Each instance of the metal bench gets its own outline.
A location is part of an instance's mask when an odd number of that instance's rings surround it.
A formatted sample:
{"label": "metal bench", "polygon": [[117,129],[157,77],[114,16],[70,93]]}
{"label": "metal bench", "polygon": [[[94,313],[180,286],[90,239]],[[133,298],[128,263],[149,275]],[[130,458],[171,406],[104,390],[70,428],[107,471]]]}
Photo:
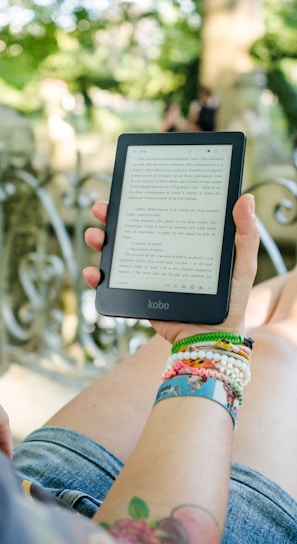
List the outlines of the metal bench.
{"label": "metal bench", "polygon": [[[95,257],[85,248],[83,234],[86,227],[90,225],[90,206],[98,198],[108,198],[111,177],[103,172],[81,176],[79,161],[77,171],[73,174],[56,172],[39,179],[29,171],[14,168],[3,172],[0,179],[0,367],[3,372],[12,361],[60,376],[66,376],[88,381],[115,364],[129,352],[133,351],[153,333],[146,321],[105,318],[96,314],[94,307],[94,293],[86,288],[81,277],[81,269]],[[272,267],[268,274],[283,274],[296,260],[297,184],[294,180],[277,178],[262,181],[249,187],[248,192],[253,192],[266,217],[258,217],[261,239],[260,268],[262,255],[267,254]],[[290,259],[289,266],[284,255],[284,247],[289,247]],[[28,221],[31,212],[33,221]]]}

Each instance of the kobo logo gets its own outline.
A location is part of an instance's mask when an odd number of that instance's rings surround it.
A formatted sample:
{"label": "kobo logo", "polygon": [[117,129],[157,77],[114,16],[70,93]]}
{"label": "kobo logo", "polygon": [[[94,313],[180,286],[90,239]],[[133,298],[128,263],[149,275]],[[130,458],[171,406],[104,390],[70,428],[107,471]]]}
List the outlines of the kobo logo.
{"label": "kobo logo", "polygon": [[148,309],[155,309],[164,310],[168,310],[170,306],[168,302],[162,302],[159,298],[159,301],[153,301],[150,299],[149,298],[148,305]]}

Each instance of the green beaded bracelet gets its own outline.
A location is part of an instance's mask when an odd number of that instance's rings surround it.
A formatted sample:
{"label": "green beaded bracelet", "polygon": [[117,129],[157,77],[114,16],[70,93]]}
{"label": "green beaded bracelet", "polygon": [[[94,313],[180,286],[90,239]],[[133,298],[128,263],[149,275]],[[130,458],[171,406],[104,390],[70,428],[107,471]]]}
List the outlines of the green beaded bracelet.
{"label": "green beaded bracelet", "polygon": [[233,333],[225,332],[214,332],[212,333],[204,333],[191,336],[180,340],[175,343],[172,347],[172,353],[176,353],[186,346],[196,343],[203,342],[215,342],[221,340],[226,340],[234,344],[242,344],[247,346],[252,350],[253,345],[254,341],[251,337],[246,338],[241,335]]}

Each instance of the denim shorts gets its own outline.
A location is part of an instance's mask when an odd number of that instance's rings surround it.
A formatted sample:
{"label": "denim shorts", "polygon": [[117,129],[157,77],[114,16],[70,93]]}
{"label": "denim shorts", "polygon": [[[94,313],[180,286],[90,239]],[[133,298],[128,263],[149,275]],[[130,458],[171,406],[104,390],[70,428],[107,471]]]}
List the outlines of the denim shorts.
{"label": "denim shorts", "polygon": [[[80,434],[63,428],[45,427],[32,433],[15,449],[14,464],[20,477],[40,485],[73,508],[88,517],[92,517],[102,502],[109,489],[123,467],[123,463],[102,446]],[[229,505],[222,544],[297,544],[297,502],[276,484],[259,473],[244,466],[233,462],[231,470]]]}

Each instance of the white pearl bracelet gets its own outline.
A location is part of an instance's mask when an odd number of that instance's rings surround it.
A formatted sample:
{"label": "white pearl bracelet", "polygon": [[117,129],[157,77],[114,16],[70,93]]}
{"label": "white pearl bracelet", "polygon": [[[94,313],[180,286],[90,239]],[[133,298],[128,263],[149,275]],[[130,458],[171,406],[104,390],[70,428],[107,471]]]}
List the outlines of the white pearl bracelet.
{"label": "white pearl bracelet", "polygon": [[164,374],[170,370],[178,361],[185,360],[194,361],[199,359],[212,361],[216,369],[223,373],[224,375],[228,376],[244,386],[250,381],[251,377],[250,367],[246,359],[237,354],[228,355],[222,350],[216,351],[206,350],[199,350],[197,351],[191,351],[179,352],[171,355],[168,359],[166,368]]}

